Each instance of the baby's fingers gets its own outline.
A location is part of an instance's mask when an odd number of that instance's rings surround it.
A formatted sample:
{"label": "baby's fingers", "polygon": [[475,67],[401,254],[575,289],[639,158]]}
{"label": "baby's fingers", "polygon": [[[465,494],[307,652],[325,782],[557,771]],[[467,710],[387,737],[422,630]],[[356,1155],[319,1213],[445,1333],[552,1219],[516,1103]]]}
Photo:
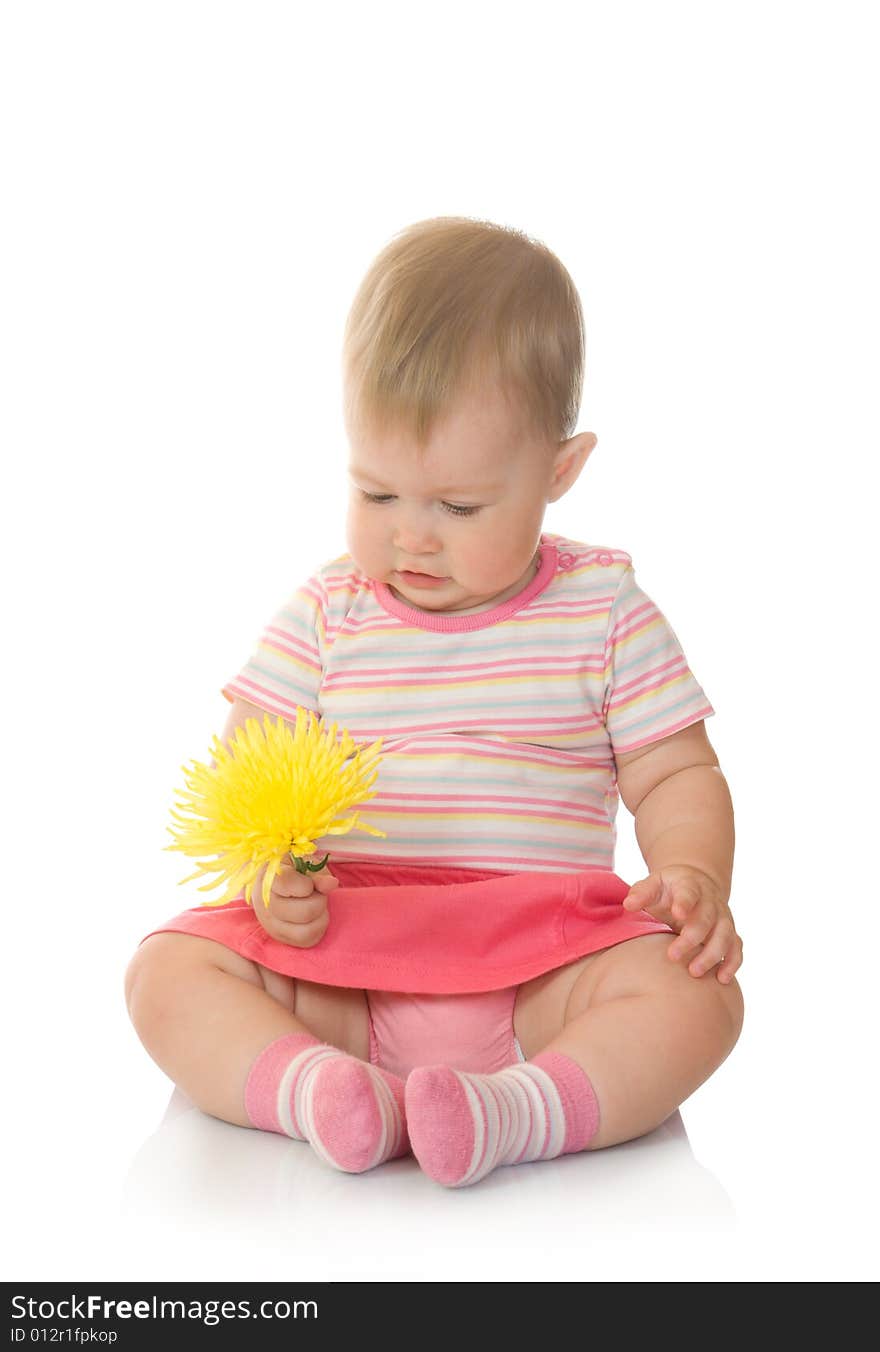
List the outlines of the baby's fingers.
{"label": "baby's fingers", "polygon": [[739,936],[734,932],[732,939],[726,947],[724,957],[716,973],[717,980],[723,984],[729,984],[733,979],[735,972],[741,967],[743,960],[743,944]]}
{"label": "baby's fingers", "polygon": [[282,921],[270,913],[261,919],[262,926],[272,938],[295,947],[308,948],[315,946],[322,939],[328,928],[330,921],[329,912],[325,910],[312,920],[304,923]]}
{"label": "baby's fingers", "polygon": [[[691,975],[698,978],[727,961],[728,957],[733,961],[739,940],[730,921],[722,920],[717,923],[703,942],[702,950],[689,962],[688,970]],[[729,974],[724,980],[729,981]]]}
{"label": "baby's fingers", "polygon": [[285,897],[273,894],[270,905],[271,914],[279,921],[289,924],[309,924],[327,911],[327,898],[322,894],[313,890],[307,897]]}
{"label": "baby's fingers", "polygon": [[260,902],[256,908],[261,925],[274,939],[298,947],[308,948],[320,941],[327,929],[330,920],[327,897],[318,891],[312,891],[307,897],[283,897],[273,891],[269,908],[265,910]]}
{"label": "baby's fingers", "polygon": [[669,957],[674,960],[687,956],[706,943],[713,928],[714,914],[709,906],[704,906],[697,909],[680,931],[676,939],[672,942],[668,951]]}
{"label": "baby's fingers", "polygon": [[315,886],[312,874],[301,874],[290,862],[283,862],[278,869],[272,884],[272,892],[274,896],[289,898],[304,898],[309,896],[314,892]]}
{"label": "baby's fingers", "polygon": [[652,874],[633,885],[621,904],[627,911],[648,910],[659,903],[663,897],[663,884],[659,874]]}
{"label": "baby's fingers", "polygon": [[670,897],[670,910],[676,924],[680,928],[689,918],[693,920],[701,898],[701,894],[698,885],[689,881],[678,881],[672,885]]}

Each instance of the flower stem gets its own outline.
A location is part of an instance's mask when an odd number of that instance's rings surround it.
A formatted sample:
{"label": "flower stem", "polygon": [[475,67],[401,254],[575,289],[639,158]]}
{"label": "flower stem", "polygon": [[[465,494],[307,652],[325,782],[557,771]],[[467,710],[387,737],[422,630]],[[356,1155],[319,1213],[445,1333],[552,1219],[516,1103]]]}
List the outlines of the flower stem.
{"label": "flower stem", "polygon": [[330,856],[328,852],[320,863],[314,864],[301,857],[295,857],[291,852],[289,856],[294,864],[298,872],[305,875],[318,872],[325,867]]}

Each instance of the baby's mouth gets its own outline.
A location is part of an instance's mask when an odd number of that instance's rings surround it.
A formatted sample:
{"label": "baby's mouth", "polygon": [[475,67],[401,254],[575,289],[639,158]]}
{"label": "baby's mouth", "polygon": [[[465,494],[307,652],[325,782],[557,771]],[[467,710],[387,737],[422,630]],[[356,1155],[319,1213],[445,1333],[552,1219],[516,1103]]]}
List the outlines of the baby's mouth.
{"label": "baby's mouth", "polygon": [[397,575],[406,583],[415,587],[435,587],[443,584],[449,580],[447,577],[439,576],[431,574],[406,570],[399,570]]}

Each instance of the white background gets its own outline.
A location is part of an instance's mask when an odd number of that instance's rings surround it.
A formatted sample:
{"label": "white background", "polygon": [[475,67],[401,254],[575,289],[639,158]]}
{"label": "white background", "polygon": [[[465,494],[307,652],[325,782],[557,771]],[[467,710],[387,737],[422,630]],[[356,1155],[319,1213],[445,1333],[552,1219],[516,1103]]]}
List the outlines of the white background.
{"label": "white background", "polygon": [[[124,3],[7,3],[0,19],[2,366],[6,948],[5,967],[4,1276],[18,1279],[253,1278],[667,1280],[876,1280],[877,1126],[876,478],[878,337],[877,58],[870,3],[478,3],[410,4]],[[231,1127],[191,1110],[143,1050],[126,1014],[121,982],[130,955],[147,930],[198,899],[180,856],[162,851],[182,763],[203,758],[228,709],[220,694],[280,601],[320,563],[343,551],[345,449],[338,361],[346,312],[365,268],[391,235],[413,221],[444,213],[482,217],[526,230],[557,252],[579,288],[587,321],[587,376],[579,430],[595,430],[600,442],[574,491],[549,510],[544,528],[631,552],[641,584],[668,616],[717,712],[707,726],[735,798],[738,846],[732,905],[744,943],[745,1029],[732,1055],[659,1133],[611,1150],[505,1171],[463,1192],[438,1189],[408,1160],[357,1178],[333,1173],[304,1145]],[[617,871],[633,881],[641,866],[624,809]]]}

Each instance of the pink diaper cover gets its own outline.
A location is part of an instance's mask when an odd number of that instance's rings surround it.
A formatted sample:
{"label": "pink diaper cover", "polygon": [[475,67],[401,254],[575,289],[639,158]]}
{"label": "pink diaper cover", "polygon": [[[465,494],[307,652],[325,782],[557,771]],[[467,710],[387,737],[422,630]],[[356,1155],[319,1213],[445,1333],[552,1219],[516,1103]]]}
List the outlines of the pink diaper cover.
{"label": "pink diaper cover", "polygon": [[488,1074],[525,1060],[514,1030],[513,1016],[518,986],[511,986],[500,990],[449,995],[370,990],[366,992],[370,1024],[370,1062],[405,1078],[418,1065],[444,1064],[459,1070]]}
{"label": "pink diaper cover", "polygon": [[274,971],[313,982],[369,990],[442,995],[499,991],[565,965],[585,955],[647,933],[674,931],[645,912],[626,912],[621,905],[630,888],[611,870],[593,869],[566,873],[473,871],[456,867],[339,862],[329,865],[340,884],[328,897],[330,925],[317,945],[301,949],[271,938],[243,896],[220,906],[201,905],[183,911],[148,933],[179,932],[211,939]]}

